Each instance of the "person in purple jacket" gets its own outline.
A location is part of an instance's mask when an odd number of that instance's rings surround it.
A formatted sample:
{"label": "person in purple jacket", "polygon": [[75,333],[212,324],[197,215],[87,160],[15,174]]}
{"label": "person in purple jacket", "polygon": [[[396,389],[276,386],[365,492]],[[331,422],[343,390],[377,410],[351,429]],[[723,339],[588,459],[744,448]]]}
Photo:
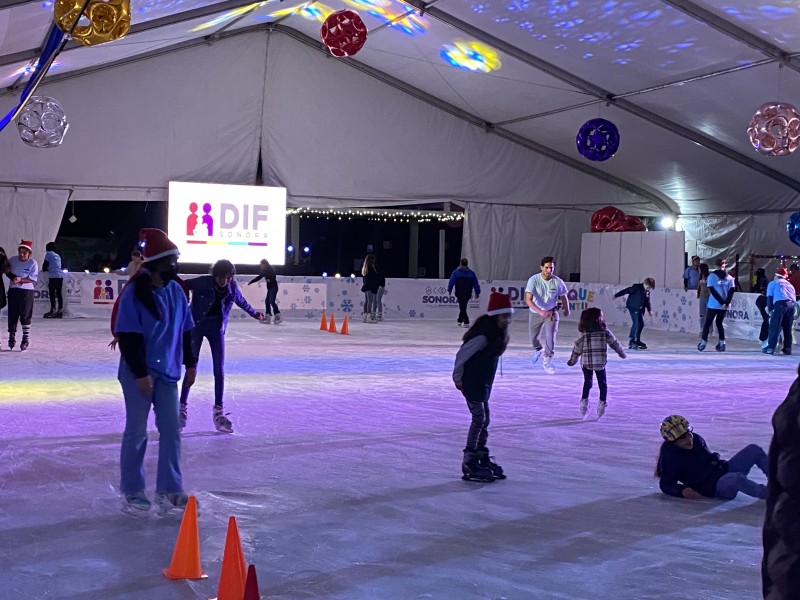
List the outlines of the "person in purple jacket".
{"label": "person in purple jacket", "polygon": [[[265,318],[264,313],[253,309],[241,294],[234,279],[235,267],[229,260],[219,260],[212,266],[211,274],[184,281],[191,293],[191,312],[196,326],[191,330],[193,353],[198,357],[204,338],[208,340],[212,356],[215,385],[215,402],[212,415],[215,428],[222,433],[233,433],[232,423],[223,411],[225,335],[228,319],[234,303],[252,317],[262,322]],[[188,403],[189,387],[184,385],[181,390],[180,403],[180,430],[185,427],[188,416]]]}

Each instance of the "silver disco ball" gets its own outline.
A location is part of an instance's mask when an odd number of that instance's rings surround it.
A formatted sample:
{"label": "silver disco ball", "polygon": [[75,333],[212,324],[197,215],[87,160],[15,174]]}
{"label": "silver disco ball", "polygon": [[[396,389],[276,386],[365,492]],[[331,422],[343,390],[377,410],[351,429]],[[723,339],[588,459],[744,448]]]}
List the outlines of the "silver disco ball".
{"label": "silver disco ball", "polygon": [[69,126],[64,110],[58,101],[54,98],[42,96],[33,96],[29,100],[17,118],[17,125],[20,137],[25,144],[37,148],[53,148],[59,146],[62,142]]}

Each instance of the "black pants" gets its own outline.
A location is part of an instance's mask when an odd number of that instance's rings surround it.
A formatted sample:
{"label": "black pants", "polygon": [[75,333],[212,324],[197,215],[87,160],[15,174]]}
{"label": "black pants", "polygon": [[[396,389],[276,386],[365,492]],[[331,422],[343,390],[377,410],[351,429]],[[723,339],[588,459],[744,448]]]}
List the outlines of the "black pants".
{"label": "black pants", "polygon": [[278,287],[276,287],[267,289],[267,293],[265,302],[266,312],[267,315],[272,315],[273,313],[276,315],[280,313],[278,306],[276,302],[278,291]]}
{"label": "black pants", "polygon": [[592,381],[593,373],[597,379],[601,402],[606,402],[607,394],[607,388],[606,373],[605,369],[598,370],[594,371],[586,368],[581,368],[584,376],[584,382],[582,394],[582,399],[588,399],[590,391],[592,387]]}
{"label": "black pants", "polygon": [[49,280],[48,286],[51,309],[51,311],[56,311],[56,302],[58,306],[58,310],[63,310],[63,297],[62,293],[63,285],[63,278],[57,278],[51,277]]}
{"label": "black pants", "polygon": [[716,325],[718,332],[720,341],[725,341],[725,333],[723,323],[727,310],[721,309],[716,309],[708,308],[702,334],[701,339],[707,342],[711,327],[713,322],[716,321]]}
{"label": "black pants", "polygon": [[760,330],[759,339],[760,343],[768,340],[769,328],[770,317],[768,313],[763,309],[759,307],[760,314],[762,318],[762,322]]}
{"label": "black pants", "polygon": [[34,291],[17,288],[12,288],[8,290],[8,329],[9,333],[16,333],[18,321],[23,326],[23,330],[27,331],[30,327],[33,309],[34,297]]}
{"label": "black pants", "polygon": [[475,389],[467,389],[461,390],[464,396],[472,417],[466,441],[466,448],[470,450],[475,450],[486,447],[488,436],[488,427],[490,423],[490,418],[489,399],[491,388],[490,386],[476,386]]}
{"label": "black pants", "polygon": [[467,314],[467,307],[470,297],[460,297],[456,296],[459,307],[459,313],[457,322],[460,323],[469,324],[469,318]]}

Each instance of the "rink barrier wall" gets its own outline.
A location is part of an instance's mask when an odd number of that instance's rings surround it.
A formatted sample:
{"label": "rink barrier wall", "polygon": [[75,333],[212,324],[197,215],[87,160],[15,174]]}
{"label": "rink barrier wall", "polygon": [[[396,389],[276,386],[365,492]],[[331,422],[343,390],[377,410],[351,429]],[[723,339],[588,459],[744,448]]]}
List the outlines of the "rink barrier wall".
{"label": "rink barrier wall", "polygon": [[[291,320],[307,320],[318,324],[322,310],[340,319],[347,315],[356,320],[362,315],[364,300],[361,278],[305,277],[278,277],[280,287],[277,302],[284,317]],[[447,294],[447,281],[435,279],[387,279],[383,305],[384,320],[404,320],[425,319],[457,321],[458,309],[456,298]],[[67,317],[109,318],[113,304],[127,280],[123,275],[71,273],[64,277],[63,293]],[[681,289],[657,288],[651,291],[652,317],[645,315],[645,329],[699,334],[701,327],[699,320],[699,303],[695,292],[685,292]],[[631,323],[624,298],[614,298],[614,293],[626,286],[598,283],[567,283],[571,315],[564,321],[577,321],[583,308],[598,307],[603,310],[607,324],[615,329],[618,336],[625,338]],[[758,294],[736,293],[725,321],[726,337],[757,340],[762,319],[754,302]],[[524,301],[525,281],[499,280],[480,280],[481,297],[470,301],[468,311],[473,320],[486,309],[489,293],[494,290],[509,292],[517,319],[526,319],[528,310]],[[245,299],[257,310],[263,310],[266,288],[263,281],[247,286],[253,275],[237,275],[236,280]],[[46,274],[40,276],[35,288],[34,317],[40,317],[49,310],[48,279]],[[230,318],[249,318],[235,306]],[[795,328],[800,326],[796,309]],[[709,338],[717,337],[715,328]],[[2,309],[0,315],[5,316],[7,309]],[[562,332],[570,329],[562,324]],[[198,275],[183,275],[187,279]]]}

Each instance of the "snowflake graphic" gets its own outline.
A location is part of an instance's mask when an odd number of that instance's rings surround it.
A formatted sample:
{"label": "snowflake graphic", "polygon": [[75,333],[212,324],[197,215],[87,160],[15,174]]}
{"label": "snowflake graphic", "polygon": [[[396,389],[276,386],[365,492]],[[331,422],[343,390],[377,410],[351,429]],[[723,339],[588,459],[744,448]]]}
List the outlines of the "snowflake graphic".
{"label": "snowflake graphic", "polygon": [[314,289],[314,293],[319,293],[319,291],[320,291],[318,287],[315,287]]}
{"label": "snowflake graphic", "polygon": [[304,298],[304,302],[305,304],[309,304],[313,301],[312,300],[311,296],[305,296]]}
{"label": "snowflake graphic", "polygon": [[329,307],[329,308],[333,308],[334,307],[334,303],[335,302],[331,301],[328,303]]}
{"label": "snowflake graphic", "polygon": [[316,318],[314,311],[307,311],[305,315],[307,319],[311,320]]}
{"label": "snowflake graphic", "polygon": [[424,313],[420,313],[419,317],[422,318],[424,318],[425,314],[424,316]]}
{"label": "snowflake graphic", "polygon": [[669,323],[669,313],[667,310],[663,310],[661,315],[661,319],[662,323],[667,324]]}
{"label": "snowflake graphic", "polygon": [[305,283],[309,283],[308,284],[312,283],[312,280],[309,278],[308,277],[305,281]]}
{"label": "snowflake graphic", "polygon": [[291,303],[290,305],[290,309],[292,310],[296,310],[297,308],[297,307],[296,303]]}
{"label": "snowflake graphic", "polygon": [[342,296],[346,296],[348,293],[348,291],[346,290],[342,290]]}
{"label": "snowflake graphic", "polygon": [[416,316],[416,311],[412,309],[413,310],[409,310],[408,314],[410,318],[415,318]]}
{"label": "snowflake graphic", "polygon": [[308,285],[304,285],[302,289],[305,293],[309,292],[310,288],[310,286]]}
{"label": "snowflake graphic", "polygon": [[340,308],[343,312],[347,313],[352,312],[353,308],[353,303],[352,301],[348,299],[344,299],[341,304]]}
{"label": "snowflake graphic", "polygon": [[288,290],[284,289],[283,291],[283,295],[288,295],[289,291],[288,293]]}
{"label": "snowflake graphic", "polygon": [[687,300],[685,296],[682,296],[681,299],[681,305],[685,305],[687,304]]}

